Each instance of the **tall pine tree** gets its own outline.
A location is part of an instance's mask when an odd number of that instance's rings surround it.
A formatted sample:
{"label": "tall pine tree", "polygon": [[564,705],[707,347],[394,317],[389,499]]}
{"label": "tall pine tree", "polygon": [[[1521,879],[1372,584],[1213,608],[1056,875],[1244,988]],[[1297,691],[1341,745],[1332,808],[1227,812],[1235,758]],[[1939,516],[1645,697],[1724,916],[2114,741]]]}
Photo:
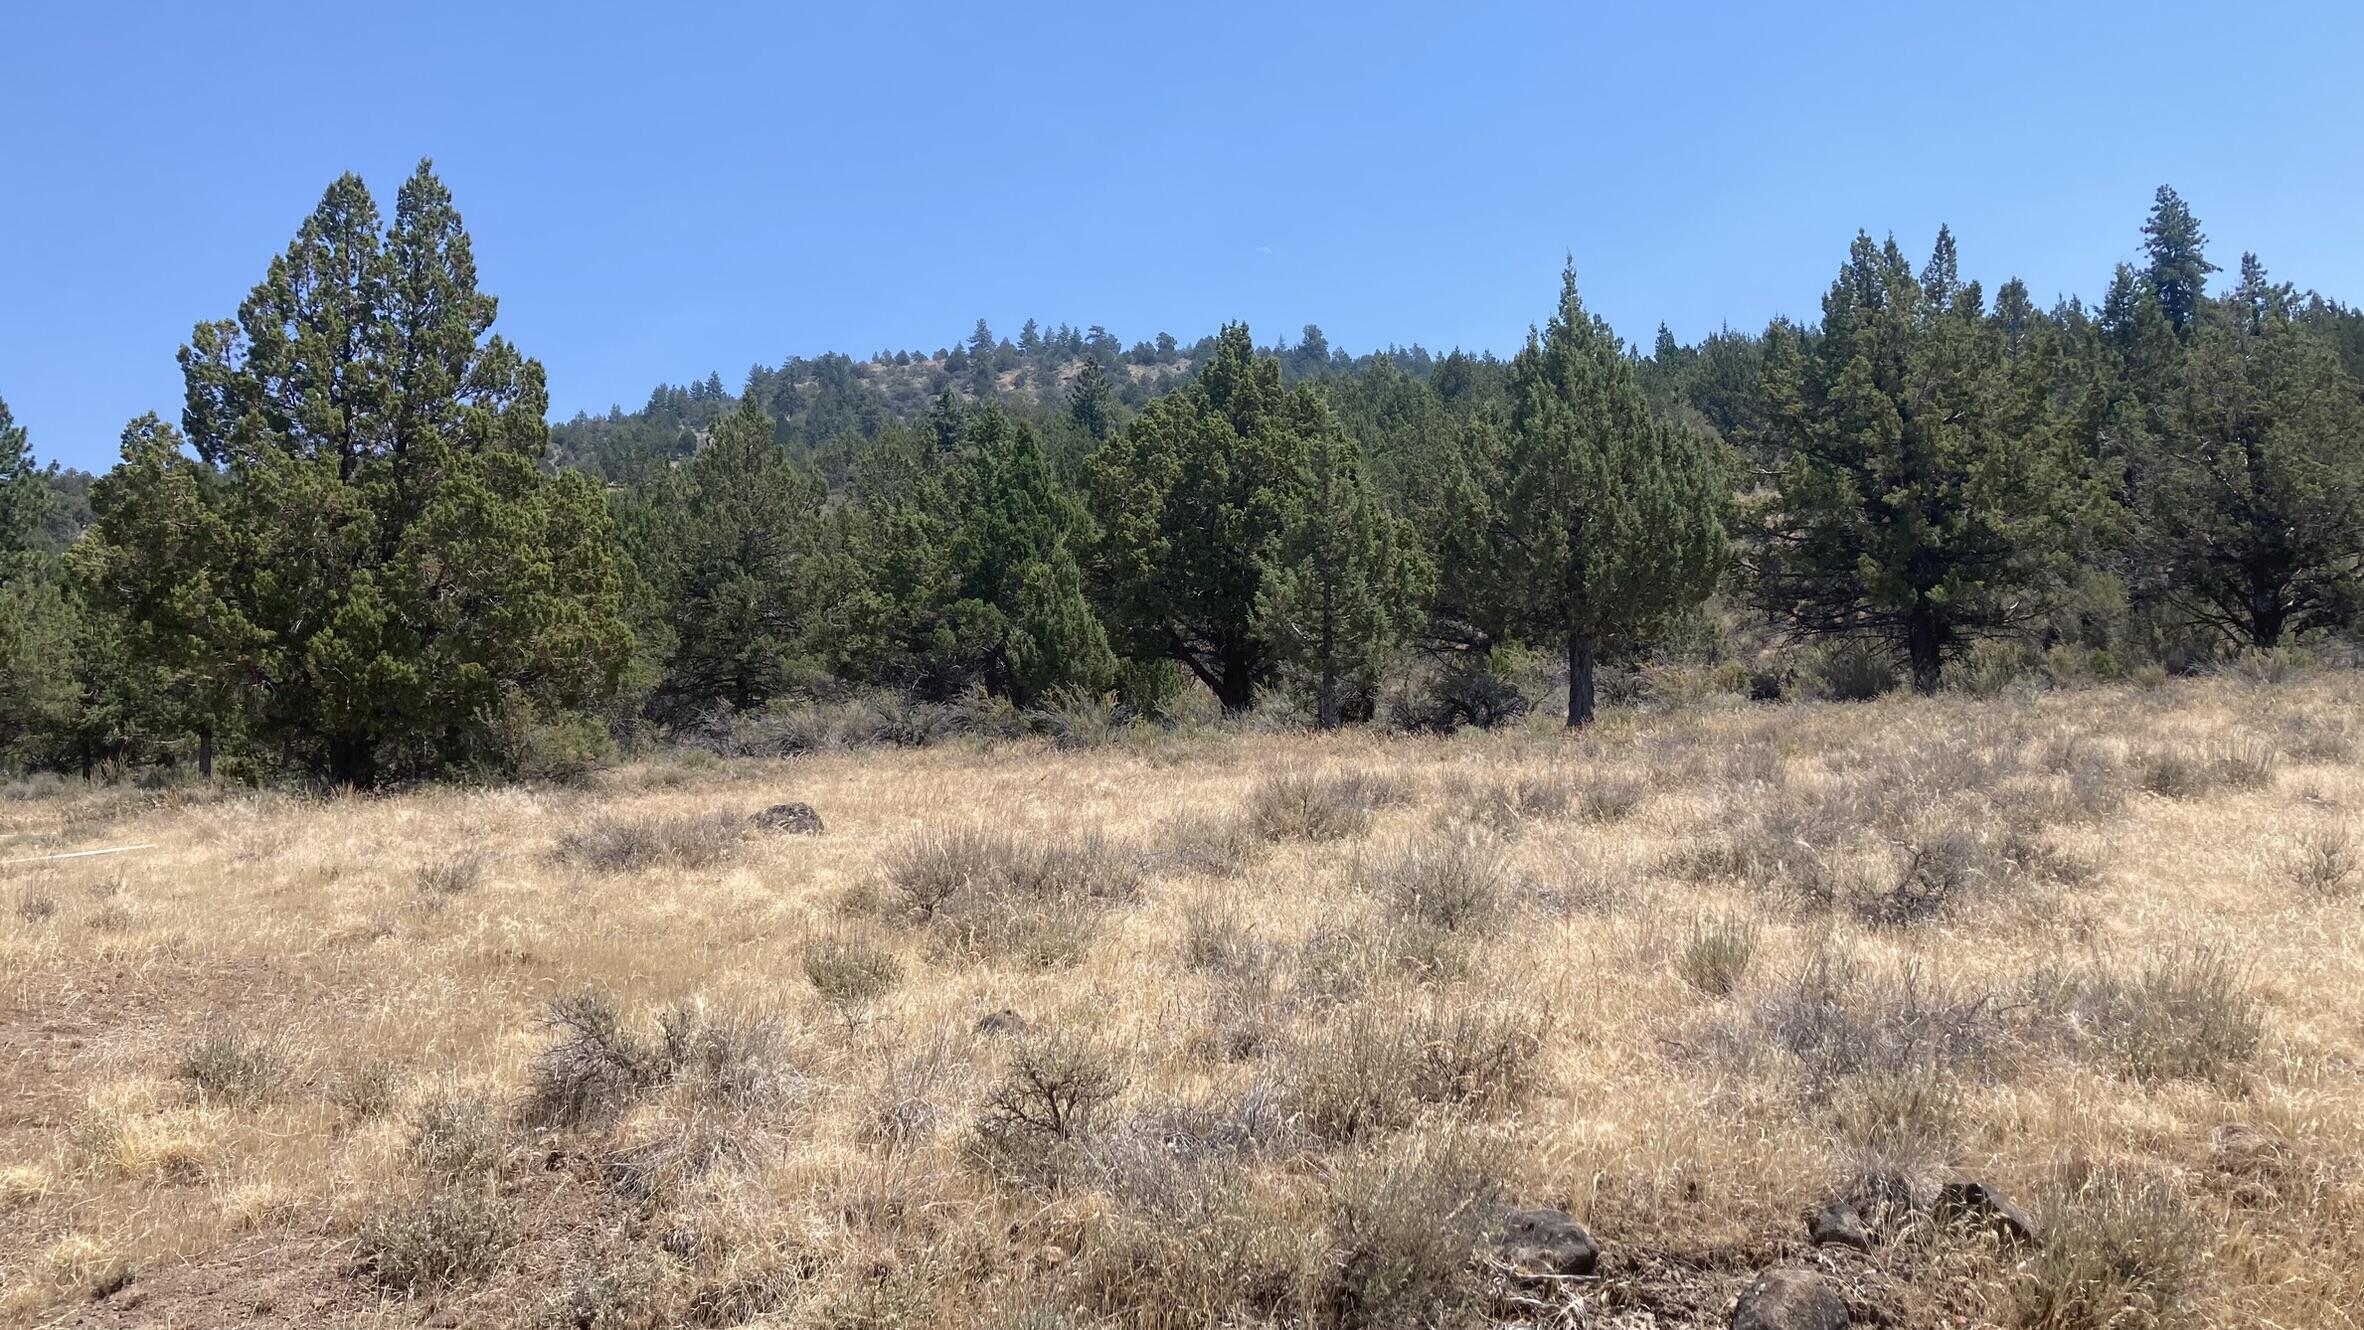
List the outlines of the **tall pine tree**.
{"label": "tall pine tree", "polygon": [[[102,508],[89,567],[116,603],[219,602],[189,621],[205,633],[151,642],[167,667],[213,669],[244,684],[255,741],[336,781],[369,786],[386,775],[513,762],[509,736],[601,708],[617,688],[630,645],[611,524],[596,488],[581,475],[545,476],[547,397],[542,369],[490,331],[496,302],[478,291],[470,243],[448,193],[424,161],[400,191],[390,226],[357,176],[339,179],[231,321],[200,325],[181,357],[186,388],[185,431],[207,474],[195,481],[141,444]],[[222,534],[188,561],[160,566],[135,557],[151,537],[126,516],[162,505],[190,507]]]}
{"label": "tall pine tree", "polygon": [[[1778,324],[1769,336],[1765,367],[1771,441],[1780,459],[1751,523],[1754,596],[1762,607],[1804,635],[1869,637],[1897,648],[1920,691],[1936,690],[1946,661],[1976,638],[2033,623],[2064,559],[2066,530],[2079,493],[2050,429],[2031,429],[2008,384],[2000,328],[1988,320],[1975,282],[1931,301],[1892,240],[1881,246],[1860,232],[1825,300],[1818,337]],[[1928,270],[1949,285],[1950,232]]]}
{"label": "tall pine tree", "polygon": [[1595,718],[1595,660],[1604,649],[1641,646],[1676,613],[1698,606],[1712,591],[1723,567],[1727,543],[1721,520],[1725,486],[1709,446],[1690,431],[1655,420],[1624,348],[1606,324],[1583,308],[1572,265],[1564,273],[1558,310],[1512,362],[1503,459],[1507,490],[1498,518],[1504,534],[1511,628],[1535,637],[1564,642],[1569,664],[1567,724],[1576,728]]}

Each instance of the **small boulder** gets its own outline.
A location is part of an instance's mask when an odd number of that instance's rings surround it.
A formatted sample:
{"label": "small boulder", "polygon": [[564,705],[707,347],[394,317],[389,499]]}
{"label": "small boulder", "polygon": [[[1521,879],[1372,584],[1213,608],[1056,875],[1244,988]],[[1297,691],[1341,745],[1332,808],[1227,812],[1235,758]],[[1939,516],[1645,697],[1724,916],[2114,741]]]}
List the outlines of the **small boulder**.
{"label": "small boulder", "polygon": [[1846,1303],[1819,1273],[1801,1268],[1778,1268],[1762,1272],[1735,1302],[1729,1324],[1732,1330],[1846,1330],[1852,1320]]}
{"label": "small boulder", "polygon": [[1589,1233],[1563,1210],[1546,1208],[1513,1212],[1505,1217],[1496,1245],[1497,1256],[1516,1278],[1533,1279],[1592,1275],[1597,1267],[1599,1248]]}
{"label": "small boulder", "polygon": [[1029,1026],[1024,1016],[1012,1009],[1004,1008],[987,1014],[977,1021],[975,1028],[978,1032],[991,1035],[1023,1033]]}
{"label": "small boulder", "polygon": [[1872,1238],[1861,1216],[1853,1206],[1843,1201],[1835,1201],[1814,1211],[1807,1216],[1806,1225],[1809,1238],[1816,1246],[1842,1246],[1868,1252],[1872,1244]]}
{"label": "small boulder", "polygon": [[755,814],[754,823],[760,829],[777,833],[797,835],[820,835],[823,830],[823,823],[817,811],[810,804],[799,802],[776,804]]}
{"label": "small boulder", "polygon": [[1934,1217],[1941,1223],[1951,1223],[1989,1230],[2009,1241],[2040,1245],[2040,1230],[2033,1217],[1997,1189],[1980,1182],[1960,1181],[1946,1184],[1940,1189],[1934,1209]]}

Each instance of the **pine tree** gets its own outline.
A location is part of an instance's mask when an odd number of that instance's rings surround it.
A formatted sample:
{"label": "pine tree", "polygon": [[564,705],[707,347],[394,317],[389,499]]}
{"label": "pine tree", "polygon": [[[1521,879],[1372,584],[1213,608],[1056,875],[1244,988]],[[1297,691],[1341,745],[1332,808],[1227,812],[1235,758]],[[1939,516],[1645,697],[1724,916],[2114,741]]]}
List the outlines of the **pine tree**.
{"label": "pine tree", "polygon": [[[182,355],[188,437],[204,475],[190,476],[139,438],[101,508],[89,562],[106,598],[125,605],[169,605],[187,591],[208,602],[189,622],[201,634],[147,640],[163,668],[210,669],[243,689],[255,740],[346,783],[370,785],[387,773],[509,763],[522,726],[563,723],[605,705],[618,686],[631,639],[620,615],[621,577],[607,514],[596,489],[584,476],[545,477],[547,399],[542,368],[489,331],[496,303],[478,291],[470,244],[448,193],[424,161],[402,188],[389,226],[357,176],[339,179],[231,321],[199,325]],[[154,538],[133,515],[163,506],[205,519],[221,537],[168,566],[135,557]]]}
{"label": "pine tree", "polygon": [[1309,440],[1329,427],[1319,401],[1306,389],[1283,389],[1278,360],[1258,355],[1245,325],[1227,325],[1196,379],[1155,402],[1104,445],[1090,467],[1093,505],[1102,528],[1098,572],[1119,647],[1137,660],[1170,659],[1190,670],[1232,712],[1244,711],[1272,676],[1277,658],[1258,626],[1257,601],[1263,574],[1298,515]]}
{"label": "pine tree", "polygon": [[813,627],[826,491],[818,478],[794,466],[775,444],[773,423],[751,396],[742,398],[689,463],[667,473],[652,493],[618,504],[619,535],[646,585],[646,598],[669,643],[651,709],[662,719],[681,720],[724,706],[750,710],[819,678]]}
{"label": "pine tree", "polygon": [[1594,664],[1601,649],[1641,646],[1675,614],[1698,605],[1713,589],[1724,562],[1723,483],[1711,453],[1693,433],[1655,421],[1624,349],[1607,325],[1584,309],[1570,264],[1555,315],[1512,362],[1504,457],[1507,493],[1499,514],[1508,564],[1503,587],[1513,596],[1506,619],[1514,630],[1565,642],[1570,669],[1567,724],[1589,724],[1595,712]]}
{"label": "pine tree", "polygon": [[1311,439],[1301,480],[1304,502],[1261,571],[1257,605],[1259,630],[1270,643],[1276,661],[1305,675],[1311,683],[1318,722],[1324,729],[1338,725],[1350,697],[1366,700],[1376,693],[1378,674],[1414,608],[1425,600],[1430,570],[1412,549],[1409,526],[1388,513],[1363,475],[1361,447],[1334,423]]}
{"label": "pine tree", "polygon": [[1986,318],[1977,284],[1962,287],[1941,309],[1929,302],[1892,239],[1882,246],[1860,233],[1825,301],[1819,337],[1780,324],[1769,334],[1764,367],[1770,432],[1779,456],[1771,494],[1748,523],[1754,545],[1751,590],[1760,605],[1802,635],[1871,637],[1897,647],[1922,692],[1939,687],[1944,662],[1974,639],[2029,624],[2043,609],[2042,593],[2061,568],[2070,516],[2082,499],[2051,432],[2014,418],[2000,332]]}
{"label": "pine tree", "polygon": [[2219,269],[2205,258],[2206,237],[2188,206],[2172,188],[2163,184],[2156,192],[2153,210],[2143,229],[2149,262],[2147,277],[2154,296],[2177,336],[2189,339],[2204,297],[2206,277]]}
{"label": "pine tree", "polygon": [[80,617],[59,575],[57,560],[45,547],[45,530],[56,506],[47,471],[38,466],[31,452],[28,431],[17,423],[4,400],[0,400],[0,769],[50,759],[77,718]]}
{"label": "pine tree", "polygon": [[54,508],[55,498],[45,472],[39,467],[30,450],[28,430],[17,424],[5,400],[0,398],[0,579],[10,575],[6,562],[32,551]]}
{"label": "pine tree", "polygon": [[1070,417],[1096,441],[1104,441],[1115,431],[1117,407],[1105,375],[1097,362],[1087,360],[1082,365],[1069,392],[1068,407]]}
{"label": "pine tree", "polygon": [[2164,572],[2166,599],[2183,614],[2232,642],[2270,649],[2295,632],[2349,626],[2364,602],[2364,452],[2364,390],[2346,373],[2328,339],[2291,317],[2288,294],[2269,283],[2252,255],[2223,318],[2209,321],[2197,334],[2162,429],[2135,472],[2136,555]]}

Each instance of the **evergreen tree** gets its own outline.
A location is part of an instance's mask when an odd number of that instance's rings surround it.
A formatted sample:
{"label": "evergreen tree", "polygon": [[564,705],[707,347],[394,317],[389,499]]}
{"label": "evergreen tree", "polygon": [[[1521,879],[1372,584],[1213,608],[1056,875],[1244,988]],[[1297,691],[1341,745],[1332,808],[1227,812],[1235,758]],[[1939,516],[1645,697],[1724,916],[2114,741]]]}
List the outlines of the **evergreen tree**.
{"label": "evergreen tree", "polygon": [[[357,176],[339,179],[231,321],[200,325],[181,358],[188,397],[183,422],[204,469],[195,477],[138,438],[100,508],[88,565],[103,598],[130,606],[198,602],[188,635],[146,642],[168,668],[209,669],[243,687],[255,739],[342,782],[369,786],[391,769],[427,773],[458,763],[508,763],[522,725],[568,724],[614,695],[630,645],[612,531],[597,490],[583,476],[545,477],[547,399],[541,367],[489,332],[496,302],[478,291],[470,243],[445,189],[425,162],[401,189],[389,227]],[[168,565],[137,557],[155,537],[134,514],[164,508],[204,521],[220,536]]]}
{"label": "evergreen tree", "polygon": [[2198,332],[2160,435],[2136,472],[2137,556],[2163,571],[2167,600],[2194,621],[2237,643],[2271,648],[2294,632],[2349,626],[2358,612],[2364,563],[2364,390],[2346,373],[2329,341],[2291,316],[2289,295],[2270,285],[2252,255],[2223,319],[2211,321]]}
{"label": "evergreen tree", "polygon": [[17,424],[5,401],[0,399],[0,768],[49,759],[76,719],[79,618],[48,547],[47,527],[57,506],[48,473],[34,462],[27,429]]}
{"label": "evergreen tree", "polygon": [[941,698],[977,686],[1027,705],[1059,690],[1101,691],[1113,681],[1117,665],[1085,595],[1077,552],[1090,542],[1089,520],[1078,501],[1057,484],[1034,431],[999,408],[946,404],[937,412],[928,447],[882,450],[860,481],[862,513],[849,529],[857,563],[866,573],[864,589],[848,604],[855,669],[864,676]]}
{"label": "evergreen tree", "polygon": [[1088,360],[1083,363],[1070,390],[1068,400],[1069,415],[1096,441],[1106,441],[1115,430],[1117,407],[1105,375],[1097,362]]}
{"label": "evergreen tree", "polygon": [[2012,420],[2000,333],[1987,321],[1977,285],[1964,286],[1942,309],[1928,301],[1892,239],[1882,247],[1860,232],[1828,296],[1818,338],[1778,324],[1768,338],[1765,369],[1770,429],[1781,456],[1771,494],[1749,524],[1755,542],[1753,591],[1760,605],[1803,635],[1869,636],[1900,648],[1921,691],[1938,688],[1944,662],[1974,638],[2027,624],[2043,610],[2041,593],[2058,570],[2077,489],[2050,431]]}
{"label": "evergreen tree", "polygon": [[1602,648],[1644,644],[1671,616],[1700,604],[1713,589],[1725,557],[1722,480],[1711,453],[1695,435],[1654,419],[1623,347],[1609,327],[1581,305],[1572,265],[1564,273],[1558,311],[1512,362],[1504,457],[1507,493],[1498,515],[1508,562],[1503,588],[1512,595],[1506,619],[1514,630],[1565,642],[1570,668],[1567,724],[1589,724],[1595,712],[1594,663]]}
{"label": "evergreen tree", "polygon": [[2147,276],[2153,293],[2175,334],[2188,339],[2204,298],[2206,277],[2219,269],[2205,258],[2206,237],[2188,206],[2172,188],[2163,184],[2156,192],[2153,210],[2144,227],[2145,247],[2150,261]]}
{"label": "evergreen tree", "polygon": [[1278,360],[1258,355],[1246,328],[1228,324],[1199,375],[1186,386],[1155,401],[1103,447],[1092,463],[1092,501],[1103,530],[1098,572],[1120,648],[1137,659],[1171,659],[1189,669],[1232,712],[1244,711],[1271,677],[1277,660],[1270,643],[1258,629],[1257,603],[1264,573],[1300,514],[1308,441],[1330,427],[1319,401],[1307,389],[1284,390]]}
{"label": "evergreen tree", "polygon": [[653,493],[618,504],[618,529],[668,644],[652,708],[661,719],[681,720],[721,705],[749,710],[820,677],[813,626],[826,492],[818,478],[794,466],[774,443],[773,423],[750,396],[718,423],[707,444],[688,464],[668,472]]}
{"label": "evergreen tree", "polygon": [[1319,725],[1327,729],[1338,725],[1350,700],[1365,703],[1376,694],[1378,674],[1413,608],[1424,600],[1430,571],[1411,549],[1408,525],[1388,513],[1363,475],[1361,447],[1334,424],[1310,439],[1301,481],[1304,502],[1263,567],[1257,603],[1258,625],[1277,662],[1301,672],[1311,683]]}

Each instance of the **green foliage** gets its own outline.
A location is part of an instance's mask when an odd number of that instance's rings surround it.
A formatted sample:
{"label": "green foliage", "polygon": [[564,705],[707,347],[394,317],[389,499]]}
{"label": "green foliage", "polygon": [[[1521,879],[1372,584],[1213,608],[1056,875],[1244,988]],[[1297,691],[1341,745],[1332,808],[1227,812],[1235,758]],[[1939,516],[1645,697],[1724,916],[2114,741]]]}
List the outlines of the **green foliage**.
{"label": "green foliage", "polygon": [[1593,661],[1602,647],[1629,648],[1647,643],[1675,616],[1706,600],[1722,570],[1726,547],[1721,512],[1726,502],[1723,478],[1710,452],[1694,432],[1654,420],[1623,347],[1605,323],[1582,307],[1572,266],[1565,271],[1558,311],[1512,363],[1502,468],[1508,482],[1491,522],[1501,529],[1507,624],[1525,636],[1566,642],[1570,667],[1568,724],[1586,724],[1594,712]]}
{"label": "green foliage", "polygon": [[1303,518],[1312,441],[1334,430],[1326,409],[1310,390],[1283,388],[1278,361],[1257,355],[1245,325],[1229,325],[1197,380],[1154,403],[1101,449],[1091,466],[1092,497],[1103,531],[1099,569],[1119,644],[1133,656],[1174,658],[1204,682],[1229,711],[1244,711],[1273,676],[1280,655],[1259,625],[1258,605],[1266,568],[1287,558],[1285,544]]}
{"label": "green foliage", "polygon": [[2331,340],[2292,318],[2287,295],[2268,286],[2253,255],[2222,316],[2200,327],[2166,405],[2164,428],[2135,459],[2132,484],[2137,559],[2163,579],[2163,597],[2182,615],[2235,644],[2271,648],[2292,633],[2350,625],[2360,607],[2359,576],[2364,569],[2364,389],[2343,369]]}
{"label": "green foliage", "polygon": [[650,711],[660,719],[680,720],[722,705],[749,711],[820,676],[819,607],[831,588],[823,512],[827,492],[818,477],[792,464],[775,442],[772,421],[750,397],[717,423],[704,447],[645,490],[615,500],[618,532],[640,578],[639,599],[659,631],[649,635],[664,653]]}
{"label": "green foliage", "polygon": [[1387,513],[1363,475],[1361,448],[1335,426],[1309,440],[1304,474],[1298,481],[1303,505],[1262,567],[1256,608],[1258,628],[1277,662],[1309,680],[1320,725],[1337,726],[1351,703],[1361,717],[1368,718],[1382,668],[1412,610],[1424,601],[1430,570],[1411,548],[1409,525]]}
{"label": "green foliage", "polygon": [[1784,456],[1771,472],[1771,491],[1752,513],[1754,596],[1800,635],[1869,637],[1899,648],[1922,692],[1938,687],[1943,663],[1979,637],[2013,630],[2037,617],[2067,558],[2067,532],[2082,501],[2081,488],[2046,420],[2023,411],[2003,328],[1984,317],[1978,285],[1958,286],[1951,274],[1951,237],[1942,232],[1928,283],[1916,280],[1892,239],[1882,246],[1861,233],[1824,302],[1824,323],[1816,336],[1780,324],[1769,332],[1765,371],[1770,429]]}
{"label": "green foliage", "polygon": [[613,532],[597,491],[583,476],[546,477],[543,370],[489,330],[496,302],[476,290],[471,246],[445,190],[424,162],[400,191],[393,222],[381,232],[377,206],[357,176],[339,179],[231,321],[199,325],[182,355],[191,459],[171,430],[150,416],[126,432],[123,465],[93,489],[96,524],[76,553],[90,598],[131,624],[131,660],[191,686],[185,709],[203,725],[236,724],[256,742],[342,782],[368,785],[387,775],[507,762],[488,717],[513,697],[553,717],[598,707],[615,691],[630,646]]}

